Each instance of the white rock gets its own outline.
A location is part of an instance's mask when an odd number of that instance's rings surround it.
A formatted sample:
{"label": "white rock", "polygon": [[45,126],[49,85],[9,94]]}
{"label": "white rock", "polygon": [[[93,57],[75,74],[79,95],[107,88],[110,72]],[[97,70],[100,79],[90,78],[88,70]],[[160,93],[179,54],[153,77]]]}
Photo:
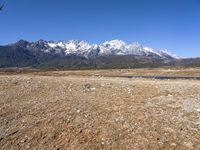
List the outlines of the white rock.
{"label": "white rock", "polygon": [[91,90],[96,90],[96,88],[91,88]]}
{"label": "white rock", "polygon": [[168,94],[169,97],[172,97],[174,95]]}
{"label": "white rock", "polygon": [[177,146],[177,144],[176,143],[172,143],[169,145],[173,146]]}

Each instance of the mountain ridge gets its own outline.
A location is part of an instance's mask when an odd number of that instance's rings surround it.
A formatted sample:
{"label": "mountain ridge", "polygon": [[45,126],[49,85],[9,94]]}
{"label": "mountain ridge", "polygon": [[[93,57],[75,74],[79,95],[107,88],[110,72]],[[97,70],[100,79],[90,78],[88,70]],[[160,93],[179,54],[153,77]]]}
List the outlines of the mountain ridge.
{"label": "mountain ridge", "polygon": [[121,40],[115,40],[107,41],[103,43],[99,44],[91,44],[82,40],[55,41],[46,41],[41,39],[35,42],[31,42],[24,40],[20,40],[15,43],[2,46],[0,46],[0,68],[15,67],[20,67],[53,68],[73,69],[96,68],[124,68],[147,67],[156,67],[168,65],[182,65],[187,64],[188,67],[192,62],[192,65],[200,64],[198,60],[199,59],[195,59],[193,64],[193,59],[184,60],[171,53],[165,49],[160,50],[156,50],[152,48],[148,47],[142,45],[137,42],[131,44],[127,44]]}
{"label": "mountain ridge", "polygon": [[145,56],[154,54],[158,56],[159,57],[167,58],[168,57],[174,58],[178,58],[177,56],[172,54],[166,50],[158,50],[148,47],[144,46],[137,42],[135,42],[131,44],[126,44],[124,41],[116,39],[116,40],[107,41],[103,43],[99,44],[91,44],[85,41],[81,40],[77,40],[59,41],[46,41],[41,39],[35,42],[29,42],[25,40],[20,40],[17,42],[13,44],[9,44],[9,45],[20,46],[28,49],[36,47],[40,48],[44,52],[48,53],[53,51],[58,54],[62,52],[65,56],[67,55],[74,54],[80,56],[87,57],[85,58],[90,58],[90,53],[97,53],[95,54],[99,56],[112,55],[147,55]]}

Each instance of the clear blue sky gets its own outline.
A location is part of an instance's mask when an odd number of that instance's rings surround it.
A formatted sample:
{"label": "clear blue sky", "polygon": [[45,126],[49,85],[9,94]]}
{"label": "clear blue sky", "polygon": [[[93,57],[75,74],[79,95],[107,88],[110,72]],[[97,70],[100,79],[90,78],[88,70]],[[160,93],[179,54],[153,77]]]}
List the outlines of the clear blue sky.
{"label": "clear blue sky", "polygon": [[20,39],[25,39],[31,41],[35,41],[39,39],[50,40],[60,40],[79,39],[98,44],[107,40],[120,39],[128,43],[131,43],[137,41],[146,46],[152,47],[157,49],[164,48],[168,49],[183,57],[195,57],[200,56],[200,0],[0,0],[0,3],[4,3],[5,7],[4,11],[0,12],[0,45],[2,45],[15,42]]}

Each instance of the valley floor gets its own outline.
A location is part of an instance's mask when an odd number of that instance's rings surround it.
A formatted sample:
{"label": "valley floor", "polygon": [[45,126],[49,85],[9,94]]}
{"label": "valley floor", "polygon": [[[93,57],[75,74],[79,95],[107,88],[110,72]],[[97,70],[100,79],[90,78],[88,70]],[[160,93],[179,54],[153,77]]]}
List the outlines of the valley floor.
{"label": "valley floor", "polygon": [[8,150],[13,149],[72,149],[76,150],[87,149],[186,149],[200,149],[200,80],[166,80],[135,78],[126,78],[118,76],[131,75],[155,75],[178,76],[200,76],[200,69],[188,68],[190,69],[146,69],[124,70],[68,71],[27,72],[17,73],[1,73],[0,78],[0,149]]}

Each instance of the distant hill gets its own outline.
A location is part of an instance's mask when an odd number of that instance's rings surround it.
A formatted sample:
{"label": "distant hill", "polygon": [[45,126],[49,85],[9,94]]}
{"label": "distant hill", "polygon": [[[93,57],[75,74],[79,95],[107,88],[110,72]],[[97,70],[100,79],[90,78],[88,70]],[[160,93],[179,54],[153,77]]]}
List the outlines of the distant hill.
{"label": "distant hill", "polygon": [[171,66],[178,66],[193,67],[200,67],[200,58],[187,58],[183,59],[177,59],[173,60],[166,64],[166,65]]}

